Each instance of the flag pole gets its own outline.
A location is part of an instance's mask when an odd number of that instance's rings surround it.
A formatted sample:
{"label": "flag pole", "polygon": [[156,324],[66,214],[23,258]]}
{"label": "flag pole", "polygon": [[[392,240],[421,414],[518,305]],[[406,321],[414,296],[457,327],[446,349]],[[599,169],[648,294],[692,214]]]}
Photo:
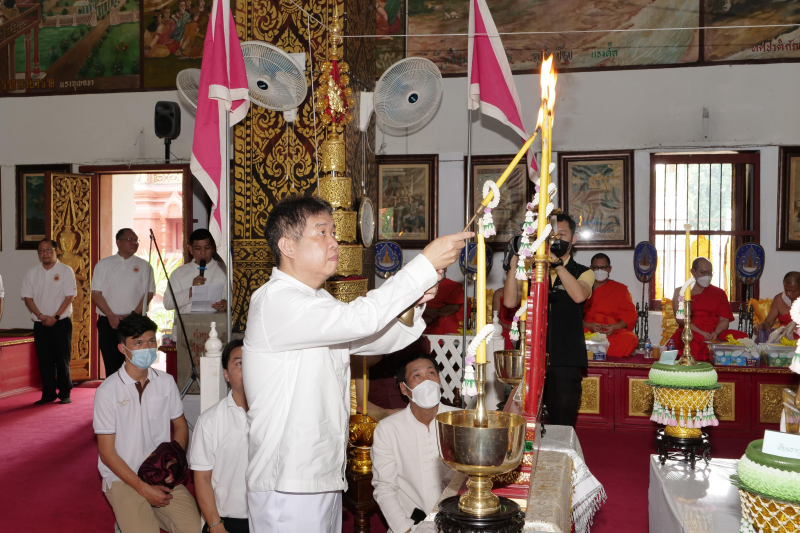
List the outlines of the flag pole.
{"label": "flag pole", "polygon": [[[461,349],[461,362],[460,366],[463,375],[465,364],[467,341],[468,309],[468,296],[469,264],[468,249],[469,239],[466,239],[464,248],[465,260],[463,295],[462,340]],[[468,227],[470,223],[472,184],[471,165],[472,110],[471,105],[468,110],[468,129],[467,127],[468,139],[467,146],[468,152],[467,156],[465,206],[464,218]],[[462,407],[466,406],[463,393],[461,399]],[[468,228],[464,231],[468,231],[469,227]]]}
{"label": "flag pole", "polygon": [[226,249],[226,259],[227,267],[226,269],[228,289],[227,306],[227,342],[232,341],[232,319],[233,275],[231,225],[231,209],[230,166],[230,143],[231,139],[230,130],[230,113],[225,111],[226,123],[225,164],[225,174],[223,177],[223,181],[226,193],[226,200],[225,218],[224,222],[227,234],[225,239]]}

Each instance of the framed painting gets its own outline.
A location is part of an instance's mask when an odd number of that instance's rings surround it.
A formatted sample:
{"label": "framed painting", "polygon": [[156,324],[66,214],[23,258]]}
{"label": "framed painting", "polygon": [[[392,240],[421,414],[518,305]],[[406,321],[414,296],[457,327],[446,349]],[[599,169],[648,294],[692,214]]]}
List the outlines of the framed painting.
{"label": "framed painting", "polygon": [[559,205],[564,212],[572,215],[580,227],[578,231],[580,237],[575,248],[604,249],[633,249],[633,222],[634,218],[632,173],[633,151],[607,152],[559,153],[558,158]]}
{"label": "framed painting", "polygon": [[780,147],[779,177],[777,250],[784,251],[795,251],[800,250],[800,146]]}
{"label": "framed painting", "polygon": [[[497,234],[485,240],[487,244],[493,251],[500,251],[504,249],[506,243],[516,234],[520,232],[525,216],[527,203],[530,199],[530,181],[527,177],[525,160],[523,159],[513,170],[500,190],[500,201],[498,205],[492,212],[493,219]],[[485,182],[490,180],[496,182],[513,159],[515,155],[501,155],[499,156],[472,156],[471,163],[472,184],[470,217],[476,212],[483,198],[483,187]]]}
{"label": "framed painting", "polygon": [[36,249],[39,241],[45,238],[50,219],[47,206],[45,173],[50,172],[71,172],[71,164],[59,164],[57,165],[36,165],[16,166],[17,188],[16,186],[17,204],[16,229],[17,240],[15,249]]}
{"label": "framed painting", "polygon": [[378,240],[394,240],[404,248],[421,248],[437,237],[437,196],[438,174],[438,155],[415,155],[398,155],[380,156],[376,158],[378,170]]}

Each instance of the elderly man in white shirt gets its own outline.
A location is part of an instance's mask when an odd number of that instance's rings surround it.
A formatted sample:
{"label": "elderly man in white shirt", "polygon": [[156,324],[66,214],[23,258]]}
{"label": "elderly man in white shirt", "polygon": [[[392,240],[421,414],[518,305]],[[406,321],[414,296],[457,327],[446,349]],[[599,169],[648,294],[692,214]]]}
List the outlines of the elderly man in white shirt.
{"label": "elderly man in white shirt", "polygon": [[[243,349],[243,370],[250,425],[247,482],[250,523],[253,533],[314,532],[336,533],[341,531],[341,491],[347,487],[344,474],[350,401],[350,354],[371,355],[393,352],[413,342],[424,331],[423,304],[435,295],[439,272],[454,262],[470,233],[455,234],[434,240],[402,270],[377,289],[347,305],[335,299],[321,287],[336,271],[339,249],[330,205],[317,197],[288,197],[274,206],[264,231],[277,263],[269,282],[252,294]],[[402,326],[396,317],[412,305],[416,305],[414,327]]]}
{"label": "elderly man in white shirt", "polygon": [[242,349],[243,341],[239,339],[228,342],[222,355],[223,374],[231,389],[227,397],[201,414],[194,429],[188,457],[189,466],[194,472],[195,491],[200,509],[206,522],[201,533],[249,533],[246,487],[246,477],[248,445],[247,438],[247,402],[244,389],[242,371]]}
{"label": "elderly man in white shirt", "polygon": [[225,312],[227,305],[227,278],[225,266],[216,253],[216,245],[213,237],[207,229],[197,229],[189,236],[189,246],[193,261],[177,268],[170,276],[170,283],[174,292],[174,299],[171,290],[165,290],[163,305],[166,310],[173,310],[178,308],[181,314],[192,313],[192,287],[203,285],[207,283],[222,284],[223,299],[211,305],[218,312]]}
{"label": "elderly man in white shirt", "polygon": [[131,228],[123,228],[116,233],[117,254],[101,259],[95,266],[91,284],[91,298],[96,307],[98,317],[97,321],[98,343],[103,359],[106,377],[110,376],[122,366],[125,360],[117,347],[118,343],[116,328],[119,322],[131,313],[142,314],[155,294],[155,287],[153,269],[147,261],[135,255],[139,246],[139,238]]}
{"label": "elderly man in white shirt", "polygon": [[442,491],[452,478],[455,473],[442,462],[439,456],[436,433],[433,421],[436,414],[457,409],[441,403],[441,383],[437,363],[428,355],[420,354],[399,367],[396,376],[402,393],[411,400],[407,408],[381,421],[375,429],[371,456],[373,464],[373,477],[374,497],[387,521],[391,531],[395,533],[406,533],[414,525],[425,518],[436,503]]}

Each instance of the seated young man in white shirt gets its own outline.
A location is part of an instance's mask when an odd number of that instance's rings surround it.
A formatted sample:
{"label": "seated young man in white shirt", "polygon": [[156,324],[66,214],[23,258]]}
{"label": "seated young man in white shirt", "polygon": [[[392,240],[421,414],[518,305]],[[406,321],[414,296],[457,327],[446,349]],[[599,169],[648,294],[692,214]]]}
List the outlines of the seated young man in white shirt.
{"label": "seated young man in white shirt", "polygon": [[439,499],[442,491],[453,477],[454,472],[442,462],[439,456],[434,418],[439,413],[458,409],[440,403],[441,393],[441,383],[437,363],[429,356],[421,353],[398,368],[396,377],[402,394],[411,400],[407,408],[380,421],[375,430],[371,456],[373,464],[373,478],[374,496],[393,533],[406,533],[415,524],[424,519]]}
{"label": "seated young man in white shirt", "polygon": [[[124,355],[125,363],[118,371],[106,378],[95,394],[93,424],[98,443],[99,462],[103,491],[114,512],[121,533],[159,533],[159,528],[172,533],[197,533],[202,525],[195,500],[182,484],[173,489],[146,484],[137,474],[143,462],[163,442],[175,441],[185,450],[188,442],[188,427],[175,381],[171,376],[150,367],[156,358],[156,324],[146,316],[131,314],[119,322],[116,329],[119,337],[118,349]],[[170,428],[175,436],[170,438]]]}
{"label": "seated young man in white shirt", "polygon": [[231,389],[227,397],[201,414],[194,429],[188,462],[194,473],[195,492],[205,523],[202,533],[249,533],[246,482],[248,451],[246,414],[248,407],[245,395],[242,374],[242,350],[243,340],[233,340],[226,345],[222,355],[223,374]]}

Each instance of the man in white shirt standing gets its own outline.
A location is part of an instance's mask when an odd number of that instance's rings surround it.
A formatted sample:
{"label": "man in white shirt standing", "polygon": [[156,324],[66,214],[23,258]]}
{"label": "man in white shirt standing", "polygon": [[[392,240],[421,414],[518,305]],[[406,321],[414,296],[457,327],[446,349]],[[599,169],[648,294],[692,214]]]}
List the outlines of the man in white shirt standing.
{"label": "man in white shirt standing", "polygon": [[[434,297],[440,272],[456,260],[471,232],[446,236],[432,241],[421,253],[381,287],[347,305],[335,299],[321,287],[337,271],[338,251],[331,206],[321,198],[292,196],[274,205],[264,231],[276,261],[270,280],[252,295],[243,349],[244,384],[249,406],[249,463],[247,473],[248,504],[252,533],[336,533],[341,531],[341,492],[346,486],[344,472],[350,402],[350,354],[373,355],[393,352],[415,341],[424,330],[423,304]],[[414,327],[405,327],[396,319],[405,309],[415,305]]]}
{"label": "man in white shirt standing", "polygon": [[438,413],[457,409],[441,403],[441,383],[437,363],[428,355],[420,354],[398,368],[396,376],[402,393],[411,400],[407,408],[382,420],[375,429],[371,457],[373,464],[373,478],[374,496],[393,533],[406,533],[414,525],[425,518],[436,503],[442,491],[453,477],[454,472],[442,462],[439,456],[434,419]]}
{"label": "man in white shirt standing", "polygon": [[171,310],[178,308],[181,314],[190,313],[192,309],[192,287],[203,285],[207,283],[222,284],[223,299],[211,305],[218,312],[225,312],[227,305],[227,276],[225,266],[216,253],[216,245],[212,235],[207,229],[196,229],[189,237],[190,252],[193,258],[192,262],[178,267],[170,276],[170,282],[175,298],[169,288],[164,293],[164,309]]}
{"label": "man in white shirt standing", "polygon": [[[98,343],[103,359],[107,378],[120,368],[125,360],[118,347],[117,329],[118,322],[132,313],[141,314],[155,293],[155,287],[153,270],[148,262],[134,255],[139,248],[139,238],[131,228],[123,228],[116,233],[116,241],[118,254],[104,258],[96,264],[91,283],[91,298],[97,309]],[[144,295],[147,290],[146,303]]]}
{"label": "man in white shirt standing", "polygon": [[72,332],[72,302],[77,293],[76,279],[72,268],[58,261],[56,256],[57,246],[55,241],[48,239],[41,239],[37,248],[40,264],[29,269],[22,283],[21,296],[34,321],[34,340],[42,383],[42,398],[34,403],[38,405],[49,403],[58,398],[62,404],[71,403],[70,394],[72,386],[70,375],[70,367]]}
{"label": "man in white shirt standing", "polygon": [[178,390],[174,380],[170,375],[150,368],[157,356],[157,325],[146,316],[133,314],[118,322],[118,348],[125,361],[124,365],[102,383],[94,396],[93,426],[97,439],[99,455],[98,465],[102,480],[102,490],[112,509],[121,533],[158,533],[160,528],[173,533],[196,533],[200,530],[201,522],[196,502],[184,485],[178,485],[171,489],[165,486],[148,484],[137,475],[142,464],[161,443],[174,441],[185,450],[188,443],[188,428]]}
{"label": "man in white shirt standing", "polygon": [[249,533],[246,485],[246,476],[248,453],[247,430],[247,406],[242,375],[242,349],[243,341],[239,339],[228,343],[222,355],[223,374],[231,389],[227,397],[201,414],[194,429],[188,462],[194,473],[195,492],[201,511],[206,522],[202,533]]}

